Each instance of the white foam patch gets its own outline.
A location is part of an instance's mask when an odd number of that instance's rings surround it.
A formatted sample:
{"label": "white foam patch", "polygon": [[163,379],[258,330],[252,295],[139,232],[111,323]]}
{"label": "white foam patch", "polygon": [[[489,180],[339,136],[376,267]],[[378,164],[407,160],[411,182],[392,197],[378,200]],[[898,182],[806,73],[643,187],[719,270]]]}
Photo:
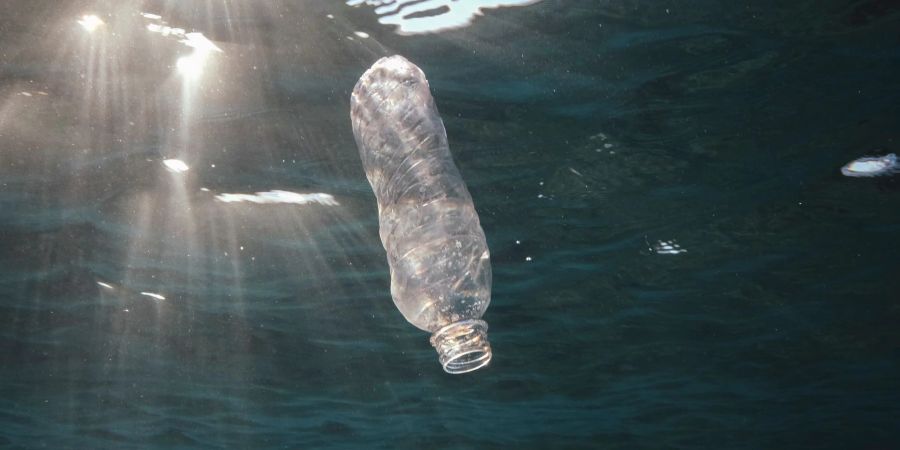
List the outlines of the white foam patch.
{"label": "white foam patch", "polygon": [[277,190],[263,192],[258,192],[254,194],[224,193],[216,195],[216,200],[226,203],[235,203],[246,202],[258,204],[294,204],[303,205],[313,203],[328,206],[339,206],[339,204],[332,195],[324,193],[312,193],[304,194],[287,191]]}
{"label": "white foam patch", "polygon": [[348,0],[346,5],[355,6],[363,4],[375,7],[375,13],[380,16],[379,22],[386,25],[397,25],[396,33],[403,35],[409,35],[429,33],[435,33],[447,30],[461,28],[470,25],[477,16],[483,15],[483,10],[503,7],[524,6],[536,3],[541,0],[379,0]]}

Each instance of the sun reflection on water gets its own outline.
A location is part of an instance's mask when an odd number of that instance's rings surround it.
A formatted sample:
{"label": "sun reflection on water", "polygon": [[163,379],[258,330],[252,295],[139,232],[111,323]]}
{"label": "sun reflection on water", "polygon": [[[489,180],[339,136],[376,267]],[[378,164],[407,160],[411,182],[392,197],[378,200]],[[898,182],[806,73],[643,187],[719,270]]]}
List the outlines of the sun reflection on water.
{"label": "sun reflection on water", "polygon": [[98,16],[94,15],[84,15],[76,22],[84,28],[87,32],[92,33],[105,23]]}
{"label": "sun reflection on water", "polygon": [[158,300],[164,300],[167,298],[166,297],[160,294],[151,292],[143,291],[139,294]]}
{"label": "sun reflection on water", "polygon": [[258,204],[296,204],[300,205],[312,203],[328,206],[338,206],[339,204],[332,195],[324,193],[318,193],[302,194],[293,192],[278,190],[264,192],[258,192],[254,194],[242,194],[224,193],[215,196],[216,200],[225,203],[247,202]]}
{"label": "sun reflection on water", "polygon": [[204,54],[200,52],[195,52],[190,55],[179,58],[176,63],[176,67],[179,73],[188,79],[192,80],[196,80],[202,75],[206,58]]}
{"label": "sun reflection on water", "polygon": [[174,173],[181,173],[185,172],[189,170],[189,166],[181,160],[177,159],[167,159],[163,161],[163,165],[167,168],[166,169]]}

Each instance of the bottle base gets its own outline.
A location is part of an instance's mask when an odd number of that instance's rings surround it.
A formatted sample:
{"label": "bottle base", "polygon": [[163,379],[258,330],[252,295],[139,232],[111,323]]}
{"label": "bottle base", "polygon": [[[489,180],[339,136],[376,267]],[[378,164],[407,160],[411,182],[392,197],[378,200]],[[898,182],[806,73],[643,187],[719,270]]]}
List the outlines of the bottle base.
{"label": "bottle base", "polygon": [[487,337],[488,325],[484,320],[471,319],[453,323],[438,330],[431,335],[430,342],[435,348],[439,355],[439,359],[445,371],[451,374],[460,374],[474,371],[488,365],[492,357],[491,347]]}

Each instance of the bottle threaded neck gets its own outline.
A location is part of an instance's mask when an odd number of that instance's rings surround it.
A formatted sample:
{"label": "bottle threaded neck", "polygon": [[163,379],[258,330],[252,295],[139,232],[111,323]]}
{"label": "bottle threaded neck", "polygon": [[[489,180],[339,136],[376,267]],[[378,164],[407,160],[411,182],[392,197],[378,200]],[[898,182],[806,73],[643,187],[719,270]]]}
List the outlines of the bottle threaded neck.
{"label": "bottle threaded neck", "polygon": [[481,368],[489,364],[492,356],[490,344],[487,338],[488,325],[484,320],[471,319],[457,322],[447,325],[433,333],[429,341],[438,353],[440,362],[447,373],[454,374],[460,374],[470,372]]}

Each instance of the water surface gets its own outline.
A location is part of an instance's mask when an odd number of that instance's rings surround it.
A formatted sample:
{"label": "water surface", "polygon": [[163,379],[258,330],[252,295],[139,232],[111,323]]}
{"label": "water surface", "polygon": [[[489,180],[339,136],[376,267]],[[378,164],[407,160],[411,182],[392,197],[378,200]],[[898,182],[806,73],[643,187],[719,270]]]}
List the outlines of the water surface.
{"label": "water surface", "polygon": [[[860,156],[896,152],[900,117],[900,6],[888,1],[764,1],[745,5],[717,0],[572,2],[548,0],[525,6],[486,10],[468,26],[436,34],[400,35],[367,5],[312,1],[93,1],[7,0],[0,13],[0,447],[23,448],[897,448],[900,356],[900,193],[897,178],[855,179],[841,176],[839,167]],[[388,267],[377,233],[377,212],[350,129],[349,95],[359,75],[379,57],[400,53],[424,69],[447,129],[453,155],[475,201],[492,253],[494,288],[487,319],[495,357],[490,367],[462,377],[444,374],[424,332],[405,322],[390,300]],[[92,13],[102,22],[91,30],[77,21]],[[163,163],[179,159],[186,172]]]}

